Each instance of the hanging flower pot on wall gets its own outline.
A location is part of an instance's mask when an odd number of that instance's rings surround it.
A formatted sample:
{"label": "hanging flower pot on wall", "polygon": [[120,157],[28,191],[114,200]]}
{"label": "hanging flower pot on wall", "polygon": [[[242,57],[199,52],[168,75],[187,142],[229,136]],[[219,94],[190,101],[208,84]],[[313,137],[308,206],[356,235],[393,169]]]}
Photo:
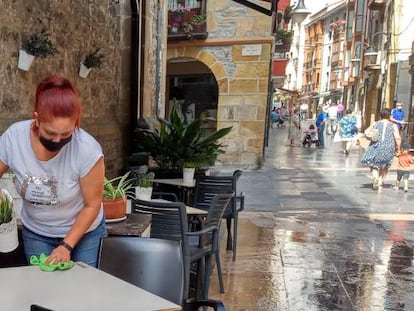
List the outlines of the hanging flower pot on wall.
{"label": "hanging flower pot on wall", "polygon": [[19,50],[18,68],[25,71],[28,71],[35,57],[39,57],[44,58],[48,56],[52,56],[58,52],[45,29],[44,29],[39,33],[35,33],[23,41],[22,45],[22,49]]}
{"label": "hanging flower pot on wall", "polygon": [[82,63],[80,63],[79,76],[83,78],[86,78],[91,70],[92,69],[87,67]]}
{"label": "hanging flower pot on wall", "polygon": [[100,52],[100,48],[96,48],[93,52],[89,53],[85,58],[80,64],[79,72],[79,76],[83,78],[86,78],[92,68],[99,68],[102,64],[104,57],[104,53]]}
{"label": "hanging flower pot on wall", "polygon": [[19,55],[18,64],[18,68],[22,70],[27,71],[29,70],[34,60],[35,56],[27,53],[25,50],[21,49],[20,48]]}

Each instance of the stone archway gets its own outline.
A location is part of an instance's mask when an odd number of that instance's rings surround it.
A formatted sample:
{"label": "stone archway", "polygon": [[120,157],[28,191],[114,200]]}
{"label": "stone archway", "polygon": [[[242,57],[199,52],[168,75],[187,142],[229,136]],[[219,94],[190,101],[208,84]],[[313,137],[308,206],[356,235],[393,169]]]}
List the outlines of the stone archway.
{"label": "stone archway", "polygon": [[189,51],[186,48],[178,49],[173,53],[174,57],[170,57],[167,61],[167,72],[165,113],[167,116],[173,105],[177,106],[182,113],[184,119],[190,121],[195,117],[201,113],[205,113],[208,117],[205,127],[209,130],[216,130],[218,126],[218,119],[219,97],[223,90],[220,90],[220,86],[227,77],[222,74],[217,80],[217,74],[221,72],[225,72],[223,65],[219,63],[207,52],[201,50],[194,54],[194,48]]}
{"label": "stone archway", "polygon": [[214,76],[216,80],[218,85],[219,95],[228,92],[228,75],[222,63],[217,60],[212,54],[199,48],[189,47],[185,47],[179,48],[168,49],[167,63],[171,60],[177,58],[186,59],[195,59],[207,66]]}

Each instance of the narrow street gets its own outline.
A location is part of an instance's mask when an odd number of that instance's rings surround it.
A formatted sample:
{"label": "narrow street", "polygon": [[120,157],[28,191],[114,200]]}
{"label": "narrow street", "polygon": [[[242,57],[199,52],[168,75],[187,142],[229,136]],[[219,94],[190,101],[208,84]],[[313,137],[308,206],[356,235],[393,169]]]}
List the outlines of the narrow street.
{"label": "narrow street", "polygon": [[246,196],[245,211],[239,214],[239,230],[237,259],[234,263],[231,259],[231,252],[226,252],[222,243],[222,258],[226,294],[219,294],[216,274],[212,274],[210,297],[223,300],[228,311],[234,311],[365,310],[414,310],[413,256],[414,220],[412,201],[414,194],[414,182],[410,181],[408,193],[391,189],[396,177],[396,171],[391,169],[382,191],[372,191],[368,168],[361,166],[359,160],[364,148],[356,146],[347,157],[341,153],[340,144],[332,144],[332,136],[328,136],[326,149],[319,149],[288,146],[287,128],[270,130],[270,142],[266,152],[265,166],[260,170],[244,171],[238,185],[238,191],[244,191]]}

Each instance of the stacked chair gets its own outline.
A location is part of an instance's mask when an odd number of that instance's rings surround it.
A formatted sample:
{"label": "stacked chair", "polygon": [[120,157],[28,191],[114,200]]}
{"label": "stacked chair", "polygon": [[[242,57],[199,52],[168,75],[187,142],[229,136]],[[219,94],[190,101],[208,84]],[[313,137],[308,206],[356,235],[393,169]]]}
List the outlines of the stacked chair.
{"label": "stacked chair", "polygon": [[[237,193],[237,182],[242,174],[242,170],[235,170],[232,175],[228,176],[217,175],[209,176],[200,175],[196,176],[196,181],[194,197],[194,207],[208,211],[213,198],[218,194],[232,192],[235,194],[223,215],[226,220],[227,228],[227,250],[233,250],[233,262],[236,258],[237,244],[238,217],[238,213],[244,209],[244,200],[245,198],[244,193]],[[232,238],[231,228],[232,220],[233,222],[233,236]]]}

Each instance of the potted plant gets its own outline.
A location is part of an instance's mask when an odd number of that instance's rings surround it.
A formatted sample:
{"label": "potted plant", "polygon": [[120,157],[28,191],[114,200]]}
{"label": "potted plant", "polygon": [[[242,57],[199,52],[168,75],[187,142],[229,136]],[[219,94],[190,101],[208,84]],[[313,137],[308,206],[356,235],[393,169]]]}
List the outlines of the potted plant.
{"label": "potted plant", "polygon": [[195,170],[199,168],[200,166],[201,165],[197,162],[191,162],[187,161],[183,163],[183,183],[191,185],[194,179]]}
{"label": "potted plant", "polygon": [[137,199],[146,200],[151,200],[153,185],[153,181],[155,176],[154,172],[148,172],[148,167],[145,165],[139,167],[137,174],[138,186],[135,187],[135,196]]}
{"label": "potted plant", "polygon": [[191,11],[191,8],[183,6],[181,4],[169,11],[173,13],[173,19],[175,22],[180,24],[182,21],[185,14]]}
{"label": "potted plant", "polygon": [[232,127],[223,128],[212,132],[201,127],[207,119],[206,114],[201,114],[192,121],[187,124],[177,111],[175,105],[171,112],[169,120],[160,119],[161,124],[159,129],[140,129],[144,136],[141,142],[142,146],[151,156],[161,170],[171,169],[181,171],[185,162],[195,162],[199,163],[199,167],[214,165],[215,160],[219,154],[224,152],[221,148],[221,144],[218,140],[225,136],[231,131]]}
{"label": "potted plant", "polygon": [[288,45],[292,43],[293,37],[293,31],[289,31],[282,29],[278,29],[276,33],[276,44],[281,45]]}
{"label": "potted plant", "polygon": [[102,53],[100,48],[96,48],[92,53],[87,54],[85,58],[80,64],[79,76],[83,78],[86,78],[92,68],[100,68],[103,62],[104,58],[104,54]]}
{"label": "potted plant", "polygon": [[128,172],[123,175],[114,178],[109,180],[106,177],[104,181],[103,202],[103,206],[106,219],[117,220],[122,220],[126,218],[127,195],[133,195],[134,185],[134,179],[129,178],[130,172]]}
{"label": "potted plant", "polygon": [[12,251],[18,247],[18,238],[16,217],[13,208],[13,198],[7,190],[3,189],[1,190],[0,213],[0,252],[4,253]]}
{"label": "potted plant", "polygon": [[48,56],[52,56],[58,52],[50,38],[50,36],[44,28],[40,33],[34,33],[29,37],[23,41],[22,45],[22,49],[20,49],[19,56],[18,67],[19,69],[27,71],[30,67],[35,57],[39,57],[44,58]]}
{"label": "potted plant", "polygon": [[195,31],[200,31],[202,30],[204,25],[206,21],[206,15],[202,13],[198,14],[196,14],[191,17],[191,23]]}

